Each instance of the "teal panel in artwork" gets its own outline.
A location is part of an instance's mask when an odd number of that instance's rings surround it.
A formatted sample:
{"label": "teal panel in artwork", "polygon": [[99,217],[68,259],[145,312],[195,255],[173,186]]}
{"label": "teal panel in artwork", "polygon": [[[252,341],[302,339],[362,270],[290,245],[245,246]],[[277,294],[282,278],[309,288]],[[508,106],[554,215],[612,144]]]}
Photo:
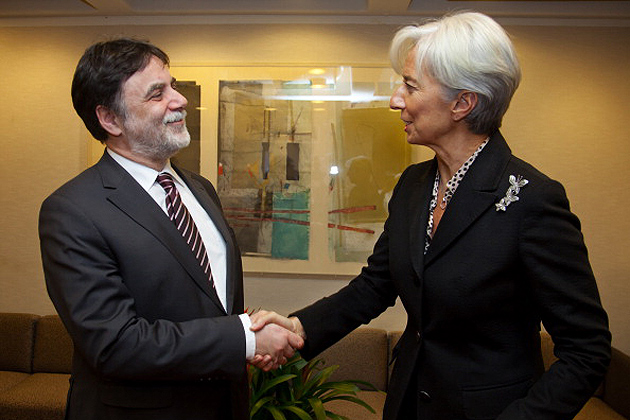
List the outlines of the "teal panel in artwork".
{"label": "teal panel in artwork", "polygon": [[[294,193],[273,193],[273,200],[274,219],[272,231],[272,240],[271,253],[273,258],[286,259],[308,260],[309,248],[309,191]],[[288,211],[284,214],[282,210]]]}

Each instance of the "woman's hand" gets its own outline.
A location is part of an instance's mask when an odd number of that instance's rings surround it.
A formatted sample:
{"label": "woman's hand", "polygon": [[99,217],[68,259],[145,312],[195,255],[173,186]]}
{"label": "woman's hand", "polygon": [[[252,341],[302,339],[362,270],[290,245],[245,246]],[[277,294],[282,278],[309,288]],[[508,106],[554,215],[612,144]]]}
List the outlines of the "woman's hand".
{"label": "woman's hand", "polygon": [[273,323],[285,328],[293,333],[297,334],[305,340],[306,338],[306,334],[299,319],[296,316],[288,318],[271,311],[261,310],[250,316],[252,324],[250,329],[255,332],[261,330],[265,325]]}

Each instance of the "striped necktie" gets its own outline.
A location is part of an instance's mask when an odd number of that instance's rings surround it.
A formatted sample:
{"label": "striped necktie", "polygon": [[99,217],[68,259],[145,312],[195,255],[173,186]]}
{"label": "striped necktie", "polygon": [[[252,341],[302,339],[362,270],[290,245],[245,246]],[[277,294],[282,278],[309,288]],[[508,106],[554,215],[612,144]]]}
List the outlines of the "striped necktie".
{"label": "striped necktie", "polygon": [[157,182],[162,186],[166,193],[166,199],[167,211],[170,219],[176,226],[190,247],[213,288],[214,284],[210,264],[205,247],[199,232],[188,210],[182,201],[173,179],[169,173],[163,172],[158,175]]}

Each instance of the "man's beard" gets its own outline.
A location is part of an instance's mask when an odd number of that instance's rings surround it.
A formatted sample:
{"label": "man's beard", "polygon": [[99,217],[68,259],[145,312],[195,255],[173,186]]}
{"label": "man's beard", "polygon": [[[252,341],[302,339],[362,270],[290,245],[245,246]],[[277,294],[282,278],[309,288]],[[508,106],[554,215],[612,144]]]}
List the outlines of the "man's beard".
{"label": "man's beard", "polygon": [[190,142],[190,135],[185,124],[180,126],[172,126],[168,123],[186,118],[186,110],[171,113],[164,118],[160,125],[153,124],[137,119],[133,116],[129,116],[124,122],[124,127],[128,138],[131,151],[135,154],[157,161],[164,161],[170,158],[180,150],[188,146]]}

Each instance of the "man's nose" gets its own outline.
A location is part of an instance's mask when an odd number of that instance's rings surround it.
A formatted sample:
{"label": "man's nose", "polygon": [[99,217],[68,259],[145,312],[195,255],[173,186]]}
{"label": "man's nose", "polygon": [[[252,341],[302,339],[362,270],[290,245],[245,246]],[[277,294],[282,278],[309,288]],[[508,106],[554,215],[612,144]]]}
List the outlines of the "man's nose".
{"label": "man's nose", "polygon": [[183,109],[187,107],[188,102],[185,96],[183,95],[178,91],[174,89],[173,90],[173,96],[170,103],[172,109]]}

